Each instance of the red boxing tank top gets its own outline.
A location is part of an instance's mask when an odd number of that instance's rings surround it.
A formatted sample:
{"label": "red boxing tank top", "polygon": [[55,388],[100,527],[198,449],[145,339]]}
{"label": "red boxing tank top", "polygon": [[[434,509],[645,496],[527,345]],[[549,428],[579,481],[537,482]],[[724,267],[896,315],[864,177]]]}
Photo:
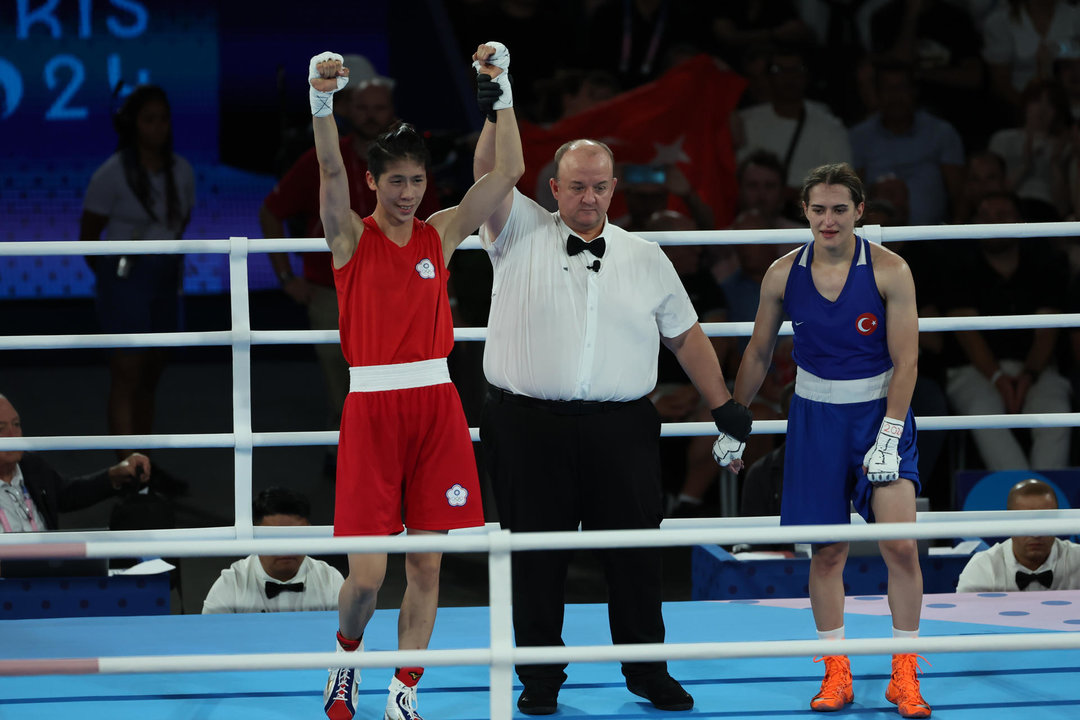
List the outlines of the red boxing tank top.
{"label": "red boxing tank top", "polygon": [[399,247],[386,237],[372,216],[363,218],[365,229],[352,258],[343,267],[333,269],[339,308],[339,329],[342,352],[349,366],[367,366],[405,363],[447,357],[453,346],[453,327],[447,291],[448,271],[444,265],[441,238],[433,226],[414,218],[411,238],[407,245]]}

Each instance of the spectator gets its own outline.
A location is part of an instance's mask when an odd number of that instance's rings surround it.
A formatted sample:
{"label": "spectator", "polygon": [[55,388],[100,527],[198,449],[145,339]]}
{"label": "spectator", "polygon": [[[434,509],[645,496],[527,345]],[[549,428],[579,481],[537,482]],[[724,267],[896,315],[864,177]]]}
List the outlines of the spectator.
{"label": "spectator", "polygon": [[[118,136],[118,150],[95,171],[85,192],[79,238],[88,241],[111,240],[168,240],[181,238],[188,224],[195,201],[195,184],[192,166],[174,151],[170,109],[164,89],[144,84],[132,90],[113,119]],[[96,311],[102,333],[170,332],[180,330],[179,297],[183,278],[182,255],[92,256],[86,258],[96,277]],[[108,408],[109,433],[116,435],[149,434],[152,430],[157,385],[166,360],[163,348],[122,348],[111,351]],[[128,457],[130,450],[117,449],[118,458]]]}
{"label": "spectator", "polygon": [[[325,562],[302,555],[251,555],[223,570],[205,598],[202,614],[337,610],[339,592],[344,580],[340,572]],[[252,518],[255,526],[310,526],[310,502],[302,494],[283,488],[273,487],[260,492],[254,500]]]}
{"label": "spectator", "polygon": [[[1069,412],[1070,386],[1054,366],[1054,355],[1059,329],[1053,328],[957,332],[947,375],[946,395],[958,414],[1044,413]],[[1021,241],[1013,237],[980,240],[976,248],[962,259],[963,275],[950,284],[944,302],[950,316],[994,316],[1060,312],[1065,306],[1067,264],[1036,241]],[[978,429],[970,431],[987,470],[1065,468],[1069,455],[1070,428],[1047,427],[1031,429],[1032,447],[1029,458],[1010,429]],[[989,194],[979,202],[972,223],[1014,223],[1022,221],[1017,200],[1012,194]]]}
{"label": "spectator", "polygon": [[1053,65],[1053,77],[1062,87],[1067,97],[1071,116],[1074,119],[1080,118],[1080,37],[1071,41],[1065,41],[1058,44]]}
{"label": "spectator", "polygon": [[589,57],[596,67],[618,76],[624,90],[628,90],[654,79],[661,74],[663,62],[673,47],[690,45],[701,50],[709,45],[707,18],[697,3],[662,0],[606,0],[587,22],[587,31],[583,36],[585,56]]}
{"label": "spectator", "polygon": [[990,139],[989,150],[1003,158],[1006,169],[1006,189],[1016,194],[1027,206],[1025,216],[1032,220],[1057,221],[1069,211],[1069,167],[1073,160],[1070,144],[1072,120],[1067,97],[1060,85],[1053,81],[1039,80],[1032,82],[1022,93],[1023,126],[998,131]]}
{"label": "spectator", "polygon": [[[870,40],[869,49],[879,61],[888,59],[909,64],[918,72],[922,103],[934,116],[951,119],[969,147],[983,147],[999,116],[984,90],[984,66],[980,55],[981,37],[969,13],[953,0],[888,0],[872,11],[869,22]],[[871,94],[866,106],[876,110],[876,102]]]}
{"label": "spectator", "polygon": [[713,209],[699,197],[678,165],[658,166],[622,164],[619,172],[627,207],[628,215],[618,219],[616,223],[628,230],[637,232],[645,230],[649,221],[655,214],[668,208],[673,200],[677,199],[684,204],[697,230],[714,229],[715,223]]}
{"label": "spectator", "polygon": [[[707,436],[688,438],[662,438],[660,444],[662,481],[666,494],[671,498],[667,505],[668,515],[675,518],[699,515],[705,491],[716,477],[717,467],[711,455],[712,438]],[[710,417],[699,393],[674,356],[665,349],[661,349],[658,358],[657,384],[649,396],[664,422],[708,421]],[[723,293],[703,262],[703,247],[698,245],[668,245],[663,247],[702,322],[722,322],[728,319]],[[652,232],[668,232],[691,231],[701,229],[688,217],[669,209],[655,213],[643,229]],[[715,337],[710,339],[718,358],[729,354],[730,338]],[[700,492],[686,490],[701,487]]]}
{"label": "spectator", "polygon": [[538,122],[546,124],[553,124],[564,118],[573,116],[617,95],[621,91],[617,79],[609,73],[599,70],[560,69],[552,76],[537,83],[539,109],[537,113]]}
{"label": "spectator", "polygon": [[[919,318],[941,316],[941,288],[949,281],[942,269],[947,263],[948,251],[935,243],[924,241],[891,241],[887,245],[907,263],[919,291],[917,297]],[[948,407],[944,391],[943,341],[944,333],[920,332],[919,337],[918,375],[910,404],[916,417],[948,415]],[[887,177],[880,180],[869,189],[862,225],[902,226],[907,224],[909,213],[909,195],[906,184],[897,177]],[[945,432],[920,430],[918,437],[920,477],[925,479],[924,493],[938,510],[952,509],[948,482],[930,482],[946,439]]]}
{"label": "spectator", "polygon": [[[124,486],[134,481],[145,485],[150,480],[150,460],[143,454],[133,453],[117,464],[89,475],[66,479],[53,469],[45,459],[35,453],[14,450],[0,452],[0,532],[27,532],[59,529],[59,513],[83,509],[112,497]],[[11,402],[0,394],[0,437],[23,437],[21,419]]]}
{"label": "spectator", "polygon": [[949,123],[920,109],[917,104],[915,82],[911,66],[903,63],[890,62],[876,64],[874,71],[874,85],[880,110],[851,130],[850,136],[855,168],[869,187],[885,176],[894,176],[904,181],[910,194],[910,224],[915,225],[931,225],[945,222],[949,216],[950,205],[959,194],[964,160],[963,147],[958,133]]}
{"label": "spectator", "polygon": [[736,66],[749,49],[772,43],[781,43],[791,45],[809,45],[813,38],[812,32],[799,15],[794,0],[747,0],[736,3],[716,3],[712,11],[711,28],[720,55],[729,65]]}
{"label": "spectator", "polygon": [[1056,50],[1062,42],[1075,41],[1080,35],[1080,9],[1062,0],[1008,0],[999,5],[986,19],[983,29],[983,57],[988,65],[991,87],[995,94],[1017,110],[1021,108],[1021,93],[1032,81],[1050,77]]}
{"label": "spectator", "polygon": [[[549,76],[554,69],[572,63],[572,57],[568,52],[557,60],[552,57],[550,39],[561,35],[564,42],[572,47],[574,39],[565,35],[563,22],[580,28],[584,23],[583,12],[572,4],[547,2],[543,0],[488,0],[484,2],[472,2],[468,0],[448,0],[446,9],[461,51],[469,56],[476,48],[476,38],[497,38],[514,51],[515,59],[513,82],[522,97],[535,97],[536,86]],[[525,107],[518,101],[517,117],[531,121],[539,120],[531,104]]]}
{"label": "spectator", "polygon": [[[972,556],[960,575],[956,592],[1005,592],[1080,589],[1080,544],[1048,536],[1015,536]],[[1013,486],[1007,497],[1007,509],[1025,511],[1058,509],[1058,503],[1054,489],[1046,483],[1036,479],[1026,479]]]}
{"label": "spectator", "polygon": [[[761,242],[734,246],[738,262],[738,269],[720,284],[728,307],[728,320],[732,322],[753,322],[757,314],[762,280],[769,267],[791,247]],[[773,351],[772,362],[761,387],[749,405],[754,417],[763,420],[781,419],[781,389],[794,378],[795,367],[791,355],[792,345],[790,336],[778,341]],[[749,465],[775,448],[777,435],[752,435],[747,441],[743,458],[744,464]],[[740,213],[731,229],[740,230],[762,230],[771,228],[752,207]],[[737,372],[739,361],[746,349],[750,338],[744,336],[733,339],[729,346],[731,351],[724,359],[727,372],[732,376]],[[697,493],[687,488],[684,492],[692,495]]]}
{"label": "spectator", "polygon": [[774,152],[762,149],[753,149],[743,156],[736,169],[736,180],[738,188],[738,213],[749,212],[759,215],[759,221],[765,229],[805,227],[805,223],[794,220],[787,216],[786,211],[788,207],[785,203],[785,174],[783,162]]}
{"label": "spectator", "polygon": [[980,200],[988,194],[1007,192],[1005,161],[1001,156],[989,150],[982,150],[974,153],[968,157],[965,169],[963,185],[958,200],[953,209],[953,222],[962,224],[970,221]]}
{"label": "spectator", "polygon": [[[398,123],[392,95],[394,83],[390,78],[376,77],[344,88],[336,105],[340,120],[349,132],[339,142],[344,161],[352,210],[362,217],[370,215],[376,204],[375,192],[367,184],[367,152],[375,138]],[[319,171],[315,148],[302,155],[264,200],[258,213],[262,235],[267,238],[286,237],[286,221],[297,220],[305,237],[322,237],[324,232],[319,215]],[[311,329],[338,330],[338,308],[330,257],[326,252],[301,253],[303,270],[301,275],[293,275],[288,253],[271,253],[270,258],[283,290],[293,300],[306,308]],[[339,344],[320,343],[314,346],[325,384],[328,409],[328,427],[337,428],[349,385],[348,369]],[[438,209],[437,192],[426,192],[416,213],[418,217],[429,217]],[[326,474],[333,475],[333,449],[327,459]]]}
{"label": "spectator", "polygon": [[733,118],[733,134],[742,138],[737,153],[740,162],[756,150],[765,149],[780,158],[785,169],[785,181],[790,199],[796,198],[803,179],[811,169],[827,162],[846,162],[852,160],[852,151],[847,132],[842,123],[824,104],[806,99],[807,69],[803,52],[791,47],[774,49],[768,68],[770,81],[771,101],[738,111]]}
{"label": "spectator", "polygon": [[[779,445],[771,451],[758,459],[747,468],[741,495],[739,516],[780,516],[783,487],[783,469],[786,444],[782,438]],[[784,388],[781,394],[781,418],[787,418],[796,383],[790,382]],[[792,545],[788,544],[783,548],[790,549]]]}

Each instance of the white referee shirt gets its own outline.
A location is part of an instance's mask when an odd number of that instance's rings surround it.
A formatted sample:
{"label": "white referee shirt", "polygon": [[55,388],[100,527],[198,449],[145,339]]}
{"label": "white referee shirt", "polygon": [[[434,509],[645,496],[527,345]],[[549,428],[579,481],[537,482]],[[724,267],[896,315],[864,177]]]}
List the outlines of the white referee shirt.
{"label": "white referee shirt", "polygon": [[337,569],[320,560],[305,557],[296,575],[289,583],[304,583],[302,592],[282,592],[272,599],[268,598],[265,591],[266,582],[276,583],[264,570],[257,555],[251,555],[234,563],[222,571],[205,598],[202,614],[336,610],[338,606],[338,593],[345,579]]}
{"label": "white referee shirt", "polygon": [[596,259],[587,251],[570,258],[565,247],[571,232],[556,210],[553,214],[514,189],[512,210],[500,235],[492,241],[486,228],[481,229],[480,238],[494,266],[492,299],[484,357],[485,376],[492,385],[514,393],[547,400],[631,401],[647,395],[655,387],[660,336],[677,337],[697,323],[697,315],[676,271],[658,244],[644,240],[605,221],[602,236],[607,246],[598,273],[587,268]]}
{"label": "white referee shirt", "polygon": [[[1019,592],[1015,577],[1017,571],[1031,572],[1017,562],[1010,538],[986,550],[974,554],[959,576],[957,592]],[[1053,571],[1053,576],[1050,589],[1036,582],[1027,585],[1027,591],[1080,589],[1080,545],[1055,537],[1048,559],[1034,572]]]}

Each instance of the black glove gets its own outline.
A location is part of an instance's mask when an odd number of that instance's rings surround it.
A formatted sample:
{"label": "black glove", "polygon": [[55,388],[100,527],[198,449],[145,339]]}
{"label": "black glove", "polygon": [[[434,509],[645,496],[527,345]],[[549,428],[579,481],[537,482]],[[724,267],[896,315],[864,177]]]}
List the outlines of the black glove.
{"label": "black glove", "polygon": [[502,91],[499,85],[488,75],[484,73],[478,73],[476,77],[477,91],[477,100],[480,111],[492,122],[496,122],[496,113],[493,108],[494,103],[501,97]]}
{"label": "black glove", "polygon": [[752,414],[750,409],[730,398],[724,405],[711,410],[711,414],[719,431],[741,442],[745,442],[751,431],[752,423]]}

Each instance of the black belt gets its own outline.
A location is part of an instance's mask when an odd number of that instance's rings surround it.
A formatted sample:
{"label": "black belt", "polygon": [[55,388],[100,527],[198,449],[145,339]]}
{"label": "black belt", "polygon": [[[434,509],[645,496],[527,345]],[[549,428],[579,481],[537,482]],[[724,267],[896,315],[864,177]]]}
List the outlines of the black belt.
{"label": "black belt", "polygon": [[570,415],[584,415],[602,413],[626,408],[632,401],[625,401],[553,400],[547,400],[511,393],[495,386],[489,385],[488,396],[490,401],[496,403],[517,405],[539,409],[555,414]]}

